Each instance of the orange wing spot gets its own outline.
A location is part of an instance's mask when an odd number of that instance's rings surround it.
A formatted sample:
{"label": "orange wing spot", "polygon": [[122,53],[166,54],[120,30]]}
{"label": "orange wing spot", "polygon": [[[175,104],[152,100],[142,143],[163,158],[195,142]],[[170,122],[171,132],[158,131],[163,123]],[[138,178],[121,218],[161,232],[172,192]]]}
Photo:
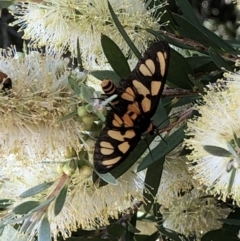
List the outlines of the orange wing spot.
{"label": "orange wing spot", "polygon": [[124,114],[122,118],[125,125],[126,126],[130,126],[131,128],[134,124],[132,120],[128,114],[127,112],[126,114]]}
{"label": "orange wing spot", "polygon": [[150,59],[147,59],[145,62],[145,64],[150,71],[152,76],[155,72],[155,66],[154,62]]}
{"label": "orange wing spot", "polygon": [[137,114],[133,112],[129,112],[129,115],[130,117],[133,121],[137,119],[136,118],[139,116]]}
{"label": "orange wing spot", "polygon": [[163,77],[165,75],[166,69],[166,63],[165,59],[166,59],[163,53],[161,52],[157,52],[157,55],[159,60],[160,68],[161,76]]}
{"label": "orange wing spot", "polygon": [[129,104],[128,106],[128,110],[137,114],[138,115],[140,115],[141,112],[140,111],[139,106],[137,102],[132,103],[134,104]]}
{"label": "orange wing spot", "polygon": [[114,150],[106,148],[101,148],[100,151],[102,155],[111,155],[114,151]]}
{"label": "orange wing spot", "polygon": [[100,150],[101,154],[105,155],[109,155],[113,153],[114,151],[114,147],[110,144],[112,143],[103,141],[101,142],[100,143],[101,148]]}
{"label": "orange wing spot", "polygon": [[128,89],[127,87],[125,91],[121,96],[122,98],[129,101],[134,101],[135,95],[133,90],[131,89],[133,88],[128,87]]}
{"label": "orange wing spot", "polygon": [[139,67],[139,71],[141,72],[143,76],[152,76],[152,74],[148,68],[147,68],[145,64],[141,64]]}
{"label": "orange wing spot", "polygon": [[120,156],[109,160],[102,161],[102,164],[106,166],[108,167],[106,168],[110,168],[115,164],[122,158]]}
{"label": "orange wing spot", "polygon": [[150,111],[151,107],[151,103],[150,99],[149,99],[145,97],[142,101],[141,104],[143,111],[143,112],[147,113],[146,112]]}
{"label": "orange wing spot", "polygon": [[122,126],[123,122],[123,120],[116,114],[114,114],[114,118],[112,122],[113,126],[118,127]]}
{"label": "orange wing spot", "polygon": [[137,80],[133,80],[133,84],[137,90],[137,92],[141,95],[146,96],[150,94],[149,90],[140,82]]}
{"label": "orange wing spot", "polygon": [[123,136],[120,131],[110,130],[107,132],[110,137],[115,140],[117,140],[123,142],[127,139],[125,138],[129,139],[132,139],[136,135],[134,131],[132,130],[127,130]]}
{"label": "orange wing spot", "polygon": [[151,95],[154,96],[158,95],[159,91],[160,91],[161,85],[162,83],[159,81],[152,81],[151,84]]}
{"label": "orange wing spot", "polygon": [[110,142],[102,141],[100,142],[100,146],[106,148],[110,149],[114,149],[114,148]]}
{"label": "orange wing spot", "polygon": [[119,146],[118,144],[118,149],[124,154],[129,150],[130,146],[128,142],[125,142],[121,143]]}

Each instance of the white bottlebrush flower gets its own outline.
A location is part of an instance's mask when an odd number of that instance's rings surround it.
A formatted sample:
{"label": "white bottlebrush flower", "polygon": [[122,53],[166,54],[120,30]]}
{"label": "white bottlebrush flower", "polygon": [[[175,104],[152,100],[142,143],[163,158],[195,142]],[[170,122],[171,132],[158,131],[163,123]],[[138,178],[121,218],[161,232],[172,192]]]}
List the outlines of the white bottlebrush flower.
{"label": "white bottlebrush flower", "polygon": [[198,241],[202,235],[211,230],[221,228],[223,222],[216,220],[226,218],[230,212],[230,209],[226,208],[224,209],[219,207],[215,199],[211,197],[203,197],[206,195],[204,193],[194,189],[190,192],[186,193],[182,196],[175,197],[172,203],[169,207],[161,206],[160,211],[163,216],[163,223],[162,225],[166,228],[185,235],[186,237],[192,236],[196,236]]}
{"label": "white bottlebrush flower", "polygon": [[3,73],[12,80],[12,89],[8,95],[2,90],[0,94],[0,114],[1,118],[0,127],[0,154],[2,162],[2,167],[4,167],[6,161],[10,155],[14,155],[16,160],[16,166],[19,160],[28,162],[57,161],[62,161],[66,148],[70,147],[78,151],[82,150],[79,143],[81,124],[71,118],[61,123],[60,119],[71,112],[76,106],[78,99],[71,89],[68,83],[68,77],[70,74],[67,68],[67,64],[59,58],[48,57],[44,56],[37,52],[32,52],[22,56],[10,49],[8,53],[3,50],[0,54],[0,72]]}
{"label": "white bottlebrush flower", "polygon": [[[114,40],[126,55],[130,49],[119,33],[111,17],[106,0],[75,0],[77,1],[65,0],[61,1],[55,0],[45,0],[40,3],[29,3],[15,9],[15,17],[18,19],[12,24],[21,26],[21,30],[25,30],[23,38],[30,40],[30,45],[40,47],[46,45],[49,52],[70,50],[76,56],[77,42],[79,38],[81,51],[84,59],[88,62],[95,63],[96,61],[101,64],[106,61],[102,53],[101,43],[100,39],[102,34],[108,35]],[[163,6],[163,5],[153,7],[152,11],[148,11],[144,5],[144,1],[140,0],[109,0],[110,3],[126,31],[139,50],[142,51],[146,49],[148,41],[154,40],[155,37],[145,30],[147,28],[158,30],[160,26],[158,22],[161,16],[153,16],[155,10]]]}
{"label": "white bottlebrush flower", "polygon": [[177,156],[178,152],[174,157],[172,152],[170,155],[173,157],[172,159],[171,156],[167,156],[165,161],[164,163],[162,175],[160,185],[158,190],[158,194],[156,196],[157,201],[165,207],[172,205],[172,200],[180,194],[178,193],[184,193],[192,189],[193,187],[192,179],[190,175],[187,170],[186,161],[185,157],[181,157]]}
{"label": "white bottlebrush flower", "polygon": [[210,194],[216,195],[224,201],[229,197],[233,198],[240,205],[240,173],[239,169],[240,163],[239,153],[240,123],[240,110],[238,102],[239,98],[240,84],[239,72],[229,73],[225,75],[227,79],[224,84],[225,87],[217,90],[211,87],[207,94],[203,96],[203,101],[194,107],[201,115],[193,120],[189,120],[186,134],[189,138],[185,139],[185,146],[190,149],[192,153],[187,157],[190,161],[189,166],[189,170],[192,174],[194,179],[199,182],[200,186]]}
{"label": "white bottlebrush flower", "polygon": [[[44,181],[55,181],[53,187],[46,190],[41,194],[32,197],[32,200],[39,201],[44,201],[44,197],[57,197],[59,189],[68,182],[68,191],[65,203],[60,213],[56,217],[54,214],[54,202],[48,206],[46,210],[41,209],[33,214],[31,220],[35,220],[35,225],[30,227],[27,220],[20,228],[19,232],[28,230],[29,237],[23,240],[30,241],[37,232],[41,218],[45,212],[50,223],[51,234],[55,241],[60,234],[65,238],[70,237],[72,232],[79,228],[88,229],[98,228],[109,224],[109,218],[118,218],[119,214],[127,212],[128,208],[133,206],[135,201],[142,201],[142,194],[144,186],[144,179],[142,174],[134,174],[131,169],[118,179],[118,185],[109,185],[98,188],[93,184],[92,177],[92,169],[84,165],[80,170],[77,168],[75,173],[70,176],[63,175],[59,176],[56,171],[56,166],[43,163],[38,165],[33,164],[27,166],[23,162],[20,168],[13,167],[13,174],[8,170],[5,176],[11,178],[12,182],[6,179],[2,181],[1,195],[10,199],[15,200],[15,206],[24,201],[18,197],[21,192],[35,185],[39,184],[39,180]],[[11,220],[9,208],[7,217]],[[8,241],[12,241],[17,239],[8,239]],[[8,167],[12,167],[12,162]]]}

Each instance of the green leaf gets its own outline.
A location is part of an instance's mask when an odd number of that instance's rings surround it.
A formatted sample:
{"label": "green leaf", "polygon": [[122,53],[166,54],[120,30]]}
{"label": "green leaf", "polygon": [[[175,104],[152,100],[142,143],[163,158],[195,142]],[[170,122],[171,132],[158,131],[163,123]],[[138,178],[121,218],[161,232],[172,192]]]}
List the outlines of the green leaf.
{"label": "green leaf", "polygon": [[195,77],[189,74],[188,76],[190,80],[193,84],[193,85],[197,87],[200,92],[200,93],[204,94],[205,92],[204,93],[205,85],[202,84],[199,80],[195,79]]}
{"label": "green leaf", "polygon": [[115,14],[113,9],[108,0],[108,6],[110,13],[117,28],[124,39],[132,51],[138,59],[141,58],[141,54],[131,40],[123,27],[118,19],[116,14]]}
{"label": "green leaf", "polygon": [[87,104],[85,107],[85,108],[89,114],[90,113],[93,112],[95,109],[93,104],[91,103],[92,104]]}
{"label": "green leaf", "polygon": [[186,126],[184,125],[177,130],[171,135],[164,139],[166,141],[161,141],[158,146],[157,146],[152,150],[151,151],[151,155],[149,152],[140,164],[137,169],[138,172],[146,168],[155,162],[159,160],[170,152],[178,145],[181,143],[184,137],[184,131]]}
{"label": "green leaf", "polygon": [[233,166],[231,173],[229,181],[227,190],[229,194],[230,192],[231,194],[233,184],[235,179],[237,169],[234,167]]}
{"label": "green leaf", "polygon": [[183,56],[176,51],[172,49],[171,48],[170,55],[170,59],[169,70],[167,80],[174,85],[181,88],[188,89],[192,89],[193,85],[189,79],[188,74],[190,74],[194,75],[194,72],[189,64]]}
{"label": "green leaf", "polygon": [[51,202],[56,198],[54,197],[51,198],[44,201],[38,206],[31,210],[31,213],[35,212],[41,209],[47,207],[45,206],[49,206]]}
{"label": "green leaf", "polygon": [[31,211],[35,208],[39,206],[40,204],[40,202],[38,201],[27,201],[25,202],[24,202],[15,207],[12,211],[14,214],[22,215],[26,214]]}
{"label": "green leaf", "polygon": [[129,75],[131,71],[127,61],[124,55],[120,49],[110,38],[105,35],[102,34],[101,37],[101,42],[103,50],[104,53],[108,61],[115,73],[121,77],[125,77]]}
{"label": "green leaf", "polygon": [[135,235],[135,237],[136,241],[154,241],[158,240],[159,236],[160,238],[160,233],[157,231],[155,232],[151,235],[150,236],[148,235],[149,236],[143,235]]}
{"label": "green leaf", "polygon": [[[234,54],[232,55],[236,55],[239,53],[235,49],[224,40],[222,39],[214,33],[209,30],[203,26],[198,22],[198,24],[194,23],[190,20],[173,13],[172,16],[176,22],[181,28],[177,28],[181,35],[182,35],[189,38],[201,43],[206,46],[208,47],[210,46],[214,48],[215,49],[221,50],[227,53]],[[193,10],[190,5],[190,7],[191,11],[188,11],[188,13],[184,12],[184,15],[190,16],[191,14],[195,19],[195,14]],[[186,2],[185,0],[180,0],[178,1],[182,1]]]}
{"label": "green leaf", "polygon": [[232,66],[221,57],[214,49],[210,47],[209,50],[209,54],[212,60],[216,65],[218,68],[222,70],[222,68],[226,69],[227,70],[232,71],[234,70],[234,66]]}
{"label": "green leaf", "polygon": [[70,86],[74,92],[75,93],[78,95],[81,93],[80,87],[75,79],[70,76],[68,78],[68,82]]}
{"label": "green leaf", "polygon": [[153,204],[153,213],[155,221],[155,222],[160,223],[162,223],[163,218],[161,212],[160,214],[160,209],[161,205],[160,204],[156,202],[156,203]]}
{"label": "green leaf", "polygon": [[230,157],[232,154],[227,150],[223,148],[215,146],[208,145],[204,145],[203,148],[205,151],[212,155],[222,157]]}
{"label": "green leaf", "polygon": [[135,212],[132,216],[130,220],[127,223],[127,228],[124,239],[127,240],[134,240],[135,233],[140,233],[140,231],[136,228],[137,220],[137,212]]}
{"label": "green leaf", "polygon": [[38,231],[38,241],[51,241],[51,232],[50,225],[47,215],[45,215],[41,221]]}
{"label": "green leaf", "polygon": [[80,46],[79,38],[77,38],[77,58],[79,69],[80,72],[84,71],[83,63],[82,60],[82,56]]}
{"label": "green leaf", "polygon": [[109,184],[116,185],[118,185],[118,182],[112,174],[110,173],[101,174],[96,171],[95,171],[100,178],[104,181]]}
{"label": "green leaf", "polygon": [[143,196],[145,201],[144,204],[144,208],[145,212],[149,212],[155,200],[155,197],[157,193],[159,187],[163,169],[163,165],[165,160],[165,157],[163,157],[151,165],[150,165],[147,170],[144,183],[145,183],[145,187],[143,191]]}
{"label": "green leaf", "polygon": [[118,238],[118,239],[124,236],[126,232],[126,228],[119,224],[112,224],[107,227],[107,231],[110,236],[114,238]]}
{"label": "green leaf", "polygon": [[83,98],[87,103],[92,103],[94,100],[94,98],[92,90],[93,90],[92,87],[90,87],[84,84],[81,84],[80,91]]}
{"label": "green leaf", "polygon": [[61,211],[65,203],[67,195],[68,187],[68,185],[65,185],[61,190],[59,194],[56,199],[54,207],[54,213],[56,217]]}
{"label": "green leaf", "polygon": [[221,229],[217,229],[219,230],[214,230],[207,233],[201,238],[201,241],[239,241],[239,239],[236,234],[227,230]]}
{"label": "green leaf", "polygon": [[49,188],[49,187],[53,185],[54,181],[50,181],[52,182],[46,182],[38,185],[34,187],[29,189],[22,193],[19,197],[21,198],[25,198],[35,195],[44,191]]}
{"label": "green leaf", "polygon": [[109,79],[115,84],[118,84],[121,78],[113,71],[109,70],[96,70],[95,71],[91,71],[89,74],[93,75],[96,78],[100,80]]}
{"label": "green leaf", "polygon": [[237,56],[239,53],[240,52],[235,49],[224,40],[214,33],[208,29],[203,26],[202,25],[201,29],[207,37],[217,44],[219,47],[220,45],[221,50],[223,50],[227,55],[231,54]]}
{"label": "green leaf", "polygon": [[156,111],[152,119],[152,120],[154,124],[154,125],[159,126],[162,128],[167,127],[169,124],[169,119],[164,107],[162,103],[160,102]]}
{"label": "green leaf", "polygon": [[187,19],[194,25],[198,26],[202,26],[201,25],[192,8],[192,7],[188,1],[182,0],[176,0],[177,5],[178,5],[186,18]]}
{"label": "green leaf", "polygon": [[72,112],[60,118],[59,121],[60,122],[66,121],[75,117],[76,115],[77,117],[77,112],[75,111],[73,112]]}
{"label": "green leaf", "polygon": [[0,209],[4,209],[13,204],[14,203],[13,200],[9,199],[1,199],[0,202]]}
{"label": "green leaf", "polygon": [[3,9],[8,7],[14,3],[14,1],[7,0],[9,1],[5,0],[7,1],[1,0],[0,3],[0,9]]}
{"label": "green leaf", "polygon": [[240,220],[238,219],[230,219],[226,218],[228,219],[217,219],[220,221],[227,224],[233,225],[240,226]]}
{"label": "green leaf", "polygon": [[175,241],[189,241],[189,240],[185,235],[181,234],[169,229],[165,228],[161,225],[162,226],[158,226],[158,230],[161,231],[159,232],[171,239]]}
{"label": "green leaf", "polygon": [[134,226],[130,223],[128,223],[128,231],[132,233],[141,233],[141,231],[139,230]]}
{"label": "green leaf", "polygon": [[208,63],[212,62],[211,58],[207,56],[192,56],[194,57],[190,57],[186,58],[187,61],[190,65],[193,70],[195,70],[203,66],[204,65],[208,64]]}

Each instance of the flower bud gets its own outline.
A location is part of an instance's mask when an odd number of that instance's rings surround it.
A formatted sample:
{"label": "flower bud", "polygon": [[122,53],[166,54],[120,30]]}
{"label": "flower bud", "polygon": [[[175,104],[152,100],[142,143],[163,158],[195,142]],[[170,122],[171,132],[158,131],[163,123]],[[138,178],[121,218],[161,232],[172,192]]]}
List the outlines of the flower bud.
{"label": "flower bud", "polygon": [[88,115],[89,114],[86,109],[85,106],[79,106],[77,112],[79,117],[83,117]]}

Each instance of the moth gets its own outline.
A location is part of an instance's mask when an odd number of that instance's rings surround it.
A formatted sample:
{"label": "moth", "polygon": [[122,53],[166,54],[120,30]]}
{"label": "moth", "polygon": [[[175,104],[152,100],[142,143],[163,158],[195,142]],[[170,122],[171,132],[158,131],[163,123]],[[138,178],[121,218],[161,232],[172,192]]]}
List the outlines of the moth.
{"label": "moth", "polygon": [[153,44],[144,54],[142,58],[140,58],[136,66],[127,78],[122,78],[120,81],[118,86],[116,86],[109,80],[104,80],[102,84],[102,88],[106,95],[109,96],[116,93],[118,98],[111,103],[112,108],[108,112],[106,117],[105,126],[101,131],[95,145],[94,156],[94,166],[99,173],[105,173],[109,172],[125,160],[141,139],[142,135],[154,132],[154,126],[151,120],[156,111],[163,91],[166,80],[169,65],[170,51],[168,44],[164,41],[160,41]]}

